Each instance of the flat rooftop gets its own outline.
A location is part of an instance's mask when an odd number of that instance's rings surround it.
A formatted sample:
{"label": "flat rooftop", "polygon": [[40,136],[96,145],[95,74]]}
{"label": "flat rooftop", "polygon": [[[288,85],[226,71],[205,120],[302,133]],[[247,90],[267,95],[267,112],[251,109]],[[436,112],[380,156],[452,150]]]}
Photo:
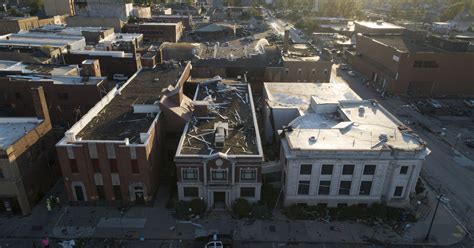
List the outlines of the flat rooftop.
{"label": "flat rooftop", "polygon": [[[251,93],[249,89],[249,84],[234,80],[221,80],[210,83],[205,79],[194,79],[199,84],[195,101],[204,101],[208,103],[208,117],[199,118],[194,116],[185,131],[181,146],[178,150],[181,155],[199,155],[206,156],[220,152],[230,155],[259,155],[261,150],[261,144],[257,128],[255,113]],[[220,122],[228,125],[228,133],[225,139],[225,144],[223,148],[216,148],[215,143],[215,125]]]}
{"label": "flat rooftop", "polygon": [[396,25],[391,23],[385,22],[379,22],[361,21],[357,21],[354,23],[371,29],[395,29],[404,30],[405,28],[401,26]]}
{"label": "flat rooftop", "polygon": [[362,100],[346,83],[296,83],[276,82],[274,83],[264,83],[264,88],[267,96],[269,106],[273,108],[296,108],[303,112],[307,111],[310,107],[311,99],[312,97],[316,98],[319,103],[336,103],[340,100]]}
{"label": "flat rooftop", "polygon": [[7,71],[16,72],[20,72],[24,74],[36,74],[59,75],[65,75],[77,73],[78,65],[61,65],[41,64],[25,63],[21,62],[4,60],[0,60],[0,71],[7,72]]}
{"label": "flat rooftop", "polygon": [[176,26],[180,23],[169,23],[153,22],[144,22],[146,23],[141,23],[138,25],[151,26]]}
{"label": "flat rooftop", "polygon": [[80,36],[63,36],[40,33],[37,35],[33,35],[13,34],[5,35],[0,37],[0,46],[17,46],[40,47],[45,46],[58,47],[64,47],[68,45],[71,45],[78,42],[85,42],[85,38]]}
{"label": "flat rooftop", "polygon": [[58,75],[52,76],[42,75],[38,75],[32,74],[34,75],[8,75],[7,77],[12,81],[18,80],[22,80],[38,82],[52,82],[56,85],[97,85],[106,80],[106,77],[87,77],[68,75]]}
{"label": "flat rooftop", "polygon": [[159,68],[149,69],[143,69],[126,85],[120,89],[121,91],[120,95],[116,95],[107,105],[100,110],[97,114],[76,136],[85,140],[123,140],[128,138],[130,143],[140,143],[140,133],[146,133],[150,127],[155,118],[145,113],[135,113],[133,107],[134,104],[156,105],[164,93],[163,90],[167,88],[171,85],[174,86],[181,75],[185,67],[171,68],[163,69]]}
{"label": "flat rooftop", "polygon": [[378,42],[397,49],[398,50],[404,52],[440,52],[444,51],[444,50],[431,46],[428,45],[421,42],[413,42],[402,37],[404,36],[398,35],[387,36],[381,35],[368,35],[366,36]]}
{"label": "flat rooftop", "polygon": [[375,101],[369,101],[360,100],[356,101],[340,101],[335,107],[334,111],[319,113],[317,111],[309,112],[293,120],[289,125],[293,127],[293,131],[286,133],[287,140],[291,149],[310,150],[355,150],[374,151],[392,149],[407,151],[423,150],[427,147],[424,142],[410,130],[389,113]]}
{"label": "flat rooftop", "polygon": [[42,120],[35,118],[0,118],[0,150],[6,150],[10,146],[23,137],[24,135],[32,130],[40,124]]}
{"label": "flat rooftop", "polygon": [[[409,150],[424,149],[424,142],[407,128],[384,108],[374,100],[362,100],[348,85],[340,83],[264,83],[264,89],[269,107],[277,109],[299,109],[299,116],[288,124],[294,129],[286,132],[286,138],[291,149],[299,150],[381,150],[388,147],[403,150]],[[382,136],[387,138],[386,142],[381,140]]]}

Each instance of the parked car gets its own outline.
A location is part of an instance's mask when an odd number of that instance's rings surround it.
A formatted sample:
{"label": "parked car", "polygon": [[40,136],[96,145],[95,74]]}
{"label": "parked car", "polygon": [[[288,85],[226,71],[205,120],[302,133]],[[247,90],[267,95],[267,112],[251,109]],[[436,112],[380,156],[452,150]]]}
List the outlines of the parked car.
{"label": "parked car", "polygon": [[465,101],[464,99],[464,102],[467,106],[472,107],[474,107],[474,100],[470,100],[466,99]]}
{"label": "parked car", "polygon": [[212,234],[208,236],[198,237],[196,238],[194,243],[194,247],[213,248],[230,248],[232,247],[233,241],[232,235],[222,234]]}
{"label": "parked car", "polygon": [[120,74],[114,74],[113,76],[113,80],[116,81],[125,81],[129,78],[125,76],[126,75]]}
{"label": "parked car", "polygon": [[428,99],[427,101],[433,108],[440,109],[442,108],[442,104],[437,100],[433,99]]}
{"label": "parked car", "polygon": [[466,139],[465,142],[466,146],[471,147],[469,148],[474,148],[474,139]]}

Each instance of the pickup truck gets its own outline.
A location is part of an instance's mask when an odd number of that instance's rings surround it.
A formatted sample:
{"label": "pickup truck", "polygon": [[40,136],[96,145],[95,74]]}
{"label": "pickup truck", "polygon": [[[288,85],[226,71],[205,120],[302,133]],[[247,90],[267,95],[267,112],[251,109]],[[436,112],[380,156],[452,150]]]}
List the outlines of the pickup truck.
{"label": "pickup truck", "polygon": [[222,234],[212,234],[208,236],[197,237],[194,242],[194,247],[197,248],[229,248],[233,247],[233,240],[232,235]]}

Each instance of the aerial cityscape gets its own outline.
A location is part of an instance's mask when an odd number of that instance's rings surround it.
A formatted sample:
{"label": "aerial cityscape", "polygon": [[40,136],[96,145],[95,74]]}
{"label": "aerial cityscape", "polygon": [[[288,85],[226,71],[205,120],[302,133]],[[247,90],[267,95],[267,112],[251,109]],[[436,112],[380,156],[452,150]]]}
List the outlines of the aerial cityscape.
{"label": "aerial cityscape", "polygon": [[433,247],[474,248],[474,0],[0,0],[0,198],[0,247],[107,247],[227,248],[324,247],[332,248]]}

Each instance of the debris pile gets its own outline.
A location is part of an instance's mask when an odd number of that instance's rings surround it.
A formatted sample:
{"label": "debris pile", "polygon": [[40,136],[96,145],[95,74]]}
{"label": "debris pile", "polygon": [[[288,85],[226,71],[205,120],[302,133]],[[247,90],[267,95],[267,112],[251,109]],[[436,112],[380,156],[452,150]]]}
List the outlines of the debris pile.
{"label": "debris pile", "polygon": [[[188,129],[182,149],[183,153],[210,155],[219,152],[236,155],[241,154],[258,154],[255,126],[252,114],[253,113],[250,94],[248,85],[239,81],[225,82],[219,76],[199,83],[197,96],[195,100],[194,113]],[[202,111],[202,105],[207,105],[207,111]],[[199,106],[199,110],[196,112],[197,106]],[[202,114],[207,112],[206,117]]]}

